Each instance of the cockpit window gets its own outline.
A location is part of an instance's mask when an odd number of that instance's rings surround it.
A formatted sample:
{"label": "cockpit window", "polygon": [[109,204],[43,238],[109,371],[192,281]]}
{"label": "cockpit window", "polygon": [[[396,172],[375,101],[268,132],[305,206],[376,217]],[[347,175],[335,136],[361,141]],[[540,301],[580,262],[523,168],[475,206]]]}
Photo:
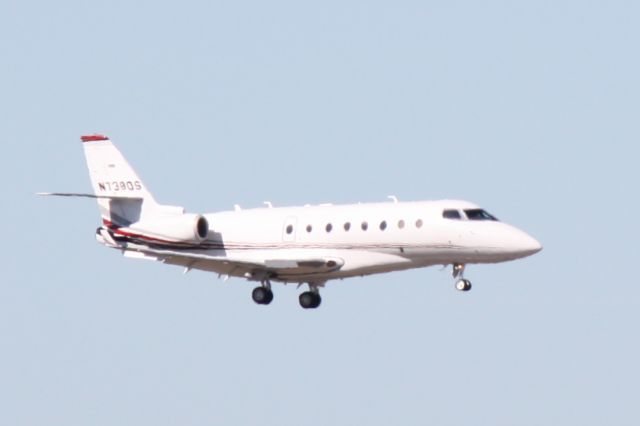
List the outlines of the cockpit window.
{"label": "cockpit window", "polygon": [[466,215],[469,220],[484,220],[497,221],[498,219],[482,209],[468,209],[464,211]]}
{"label": "cockpit window", "polygon": [[443,218],[450,219],[461,219],[461,215],[459,211],[454,209],[447,209],[443,211]]}

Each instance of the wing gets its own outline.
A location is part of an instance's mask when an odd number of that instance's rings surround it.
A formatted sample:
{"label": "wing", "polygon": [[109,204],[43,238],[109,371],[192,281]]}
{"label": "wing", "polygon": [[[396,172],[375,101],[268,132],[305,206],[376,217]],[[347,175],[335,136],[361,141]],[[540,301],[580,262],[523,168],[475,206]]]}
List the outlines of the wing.
{"label": "wing", "polygon": [[330,256],[309,255],[305,256],[298,253],[279,253],[279,258],[270,257],[270,253],[262,251],[254,251],[250,253],[219,256],[191,252],[151,249],[146,248],[138,250],[127,250],[123,253],[128,257],[160,261],[167,264],[183,266],[188,269],[198,269],[217,273],[223,275],[244,277],[250,279],[260,279],[265,277],[285,281],[289,279],[294,280],[335,271],[340,269],[344,264],[344,259]]}

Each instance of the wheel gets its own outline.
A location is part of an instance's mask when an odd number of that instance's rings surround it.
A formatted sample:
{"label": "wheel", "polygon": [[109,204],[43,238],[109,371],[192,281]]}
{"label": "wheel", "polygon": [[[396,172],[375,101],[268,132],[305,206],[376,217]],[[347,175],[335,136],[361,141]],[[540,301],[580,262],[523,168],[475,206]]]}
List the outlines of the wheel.
{"label": "wheel", "polygon": [[472,286],[470,281],[465,279],[461,279],[456,282],[455,286],[457,290],[466,292],[467,291],[471,290]]}
{"label": "wheel", "polygon": [[314,300],[313,293],[309,292],[304,292],[300,294],[299,298],[299,302],[302,308],[307,309],[312,308]]}
{"label": "wheel", "polygon": [[312,293],[314,297],[312,308],[318,308],[320,305],[322,300],[320,294],[318,293]]}
{"label": "wheel", "polygon": [[255,288],[252,292],[252,298],[255,303],[260,304],[266,305],[270,303],[273,299],[273,294],[271,290],[265,287],[260,286]]}
{"label": "wheel", "polygon": [[321,302],[321,298],[319,294],[308,291],[300,294],[299,298],[299,302],[302,308],[307,309],[313,309],[319,306]]}
{"label": "wheel", "polygon": [[271,289],[267,289],[267,299],[265,300],[263,304],[267,305],[271,303],[272,302],[274,297],[273,293]]}

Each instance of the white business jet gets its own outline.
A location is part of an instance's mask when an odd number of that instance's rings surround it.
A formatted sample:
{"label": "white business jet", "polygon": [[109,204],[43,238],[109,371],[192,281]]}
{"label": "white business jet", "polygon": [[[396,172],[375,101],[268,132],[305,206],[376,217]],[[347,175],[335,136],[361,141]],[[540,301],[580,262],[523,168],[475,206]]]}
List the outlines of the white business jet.
{"label": "white business jet", "polygon": [[304,309],[317,308],[321,302],[319,290],[330,280],[437,265],[452,265],[456,289],[465,292],[471,289],[471,282],[464,278],[465,265],[508,261],[529,256],[541,250],[540,243],[524,232],[500,221],[476,205],[465,201],[436,201],[369,203],[342,205],[308,205],[301,207],[273,208],[269,202],[265,208],[244,209],[205,214],[186,213],[182,207],[168,206],[157,203],[142,181],[110,140],[103,135],[89,135],[82,138],[94,193],[41,193],[48,195],[87,197],[97,199],[103,223],[96,231],[96,239],[104,245],[120,250],[127,257],[152,260],[184,267],[186,272],[192,269],[210,271],[225,277],[241,277],[260,284],[251,293],[256,304],[268,305],[273,299],[272,282],[307,284],[309,289],[299,295],[299,303]]}

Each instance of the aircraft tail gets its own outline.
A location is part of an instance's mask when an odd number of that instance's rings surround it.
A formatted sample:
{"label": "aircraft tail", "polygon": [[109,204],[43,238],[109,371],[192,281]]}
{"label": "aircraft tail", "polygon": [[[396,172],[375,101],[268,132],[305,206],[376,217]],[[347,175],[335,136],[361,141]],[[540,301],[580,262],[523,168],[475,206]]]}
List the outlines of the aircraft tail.
{"label": "aircraft tail", "polygon": [[103,221],[119,226],[125,226],[138,221],[145,217],[157,215],[160,206],[134,170],[108,137],[101,135],[89,135],[81,137],[95,197],[97,199]]}
{"label": "aircraft tail", "polygon": [[102,219],[102,226],[97,229],[96,237],[99,242],[111,247],[123,248],[124,246],[117,241],[115,235],[122,228],[130,228],[118,233],[120,237],[129,235],[159,241],[199,244],[206,240],[209,232],[209,224],[204,216],[197,214],[186,214],[183,207],[158,204],[143,182],[119,151],[107,137],[102,135],[89,135],[81,137],[94,193],[39,193],[38,195],[93,198],[97,200]]}
{"label": "aircraft tail", "polygon": [[92,198],[97,200],[103,222],[108,227],[125,227],[143,220],[147,222],[169,217],[180,216],[186,214],[183,207],[158,204],[139,177],[120,152],[106,136],[100,135],[89,135],[81,137],[94,193],[37,193],[41,195]]}

